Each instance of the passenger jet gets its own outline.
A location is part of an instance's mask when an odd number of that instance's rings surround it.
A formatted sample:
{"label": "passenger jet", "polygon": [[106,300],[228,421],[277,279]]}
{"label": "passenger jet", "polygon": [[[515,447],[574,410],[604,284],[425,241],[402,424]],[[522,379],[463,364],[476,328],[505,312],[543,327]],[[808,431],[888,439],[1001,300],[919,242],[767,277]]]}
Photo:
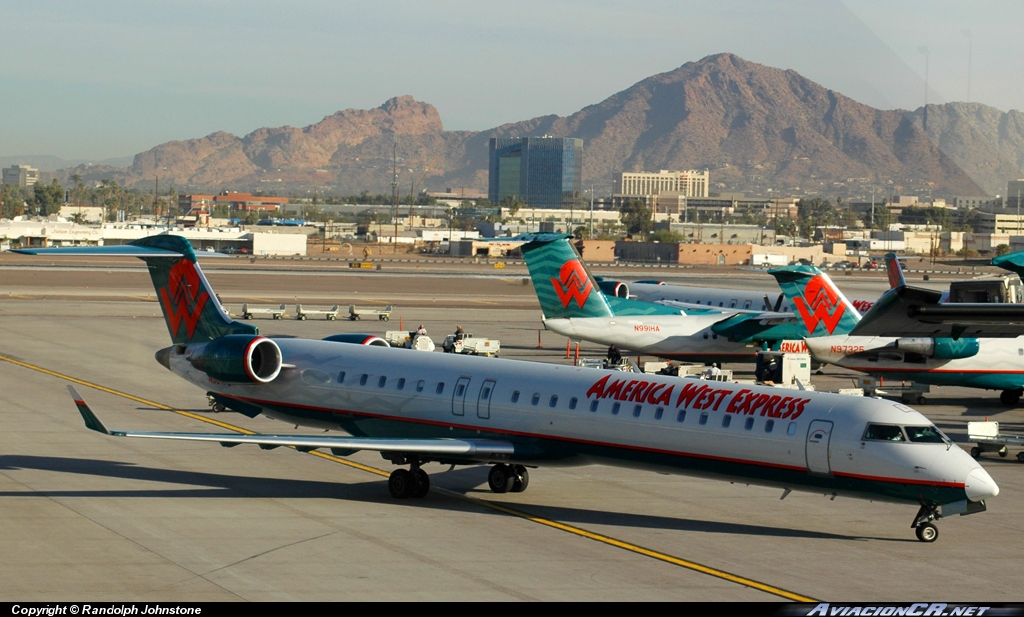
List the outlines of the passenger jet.
{"label": "passenger jet", "polygon": [[[392,349],[375,336],[338,335],[322,340],[263,337],[254,326],[231,320],[216,298],[186,238],[161,234],[116,247],[20,250],[30,254],[109,254],[141,257],[148,266],[173,344],[155,353],[158,362],[231,410],[250,417],[262,414],[285,422],[346,433],[302,435],[146,432],[108,429],[73,388],[72,395],[87,427],[106,436],[258,445],[264,448],[287,446],[306,451],[324,447],[343,457],[359,450],[377,451],[398,467],[390,476],[387,487],[394,498],[424,498],[431,483],[422,464],[492,465],[487,482],[495,492],[525,491],[531,467],[603,464],[767,486],[830,495],[908,504],[918,508],[911,524],[920,540],[930,542],[937,538],[936,518],[981,512],[1000,489],[983,468],[920,413],[890,401],[676,377],[645,375],[570,366]],[[545,282],[552,294],[586,300],[585,282],[566,290],[563,277]]]}

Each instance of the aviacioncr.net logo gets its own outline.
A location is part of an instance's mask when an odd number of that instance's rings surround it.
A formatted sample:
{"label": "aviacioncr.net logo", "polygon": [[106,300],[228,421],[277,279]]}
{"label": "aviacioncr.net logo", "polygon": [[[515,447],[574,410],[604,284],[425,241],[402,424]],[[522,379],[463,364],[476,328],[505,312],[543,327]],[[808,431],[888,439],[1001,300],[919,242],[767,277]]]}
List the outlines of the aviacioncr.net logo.
{"label": "aviacioncr.net logo", "polygon": [[565,263],[561,266],[558,279],[551,279],[553,287],[563,307],[567,309],[570,302],[574,299],[579,308],[583,308],[592,290],[593,285],[579,260],[573,259]]}
{"label": "aviacioncr.net logo", "polygon": [[826,331],[831,335],[844,314],[846,305],[841,304],[839,294],[824,275],[818,275],[811,279],[805,288],[803,296],[794,298],[794,303],[809,333],[813,334],[819,323],[824,324]]}

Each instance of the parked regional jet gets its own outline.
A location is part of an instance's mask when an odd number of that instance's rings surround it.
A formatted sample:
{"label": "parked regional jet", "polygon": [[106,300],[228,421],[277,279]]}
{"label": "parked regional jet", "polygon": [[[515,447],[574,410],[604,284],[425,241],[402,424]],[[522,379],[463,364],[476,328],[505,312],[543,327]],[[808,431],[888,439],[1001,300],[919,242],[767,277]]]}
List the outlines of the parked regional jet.
{"label": "parked regional jet", "polygon": [[[759,310],[787,313],[791,308],[783,303],[783,296],[775,291],[757,291],[737,289],[676,285],[654,280],[644,280],[629,283],[601,278],[599,282],[603,292],[623,298],[634,298],[642,301],[668,304],[683,307],[699,307],[703,306],[730,309]],[[862,315],[873,305],[874,300],[852,299],[851,303]]]}
{"label": "parked regional jet", "polygon": [[665,304],[646,302],[599,293],[599,283],[589,271],[566,234],[523,234],[516,239],[528,241],[521,248],[542,309],[544,328],[569,337],[665,358],[697,362],[754,362],[762,345],[771,342],[850,331],[861,316],[843,294],[824,295],[819,279],[829,277],[812,266],[792,266],[779,269],[790,273],[792,287],[798,293],[807,293],[806,304],[816,316],[822,311],[835,316],[807,329],[807,320],[798,320],[794,314],[741,308],[695,307],[682,308]]}
{"label": "parked regional jet", "polygon": [[934,385],[947,385],[1000,390],[1000,401],[1007,406],[1017,406],[1024,391],[1024,338],[1017,337],[1022,327],[1019,317],[1024,315],[1022,305],[943,303],[949,293],[907,287],[896,255],[888,255],[887,262],[892,287],[851,331],[838,335],[805,339],[810,353],[818,361],[896,380],[905,380]]}
{"label": "parked regional jet", "polygon": [[[265,448],[288,446],[301,450],[328,448],[341,457],[360,450],[377,451],[401,468],[392,472],[387,485],[394,498],[425,497],[431,484],[421,465],[434,461],[446,464],[492,464],[488,482],[494,492],[525,491],[529,482],[528,467],[601,463],[747,483],[797,490],[916,505],[918,509],[912,524],[920,541],[933,542],[938,534],[934,519],[985,511],[985,500],[1000,491],[986,471],[916,410],[884,400],[518,361],[445,354],[427,354],[376,346],[377,337],[340,335],[321,340],[262,337],[253,326],[229,319],[198,265],[187,239],[159,234],[117,248],[20,250],[30,254],[115,254],[141,257],[148,266],[173,344],[155,353],[157,361],[233,410],[251,417],[262,414],[294,424],[344,431],[350,436],[143,432],[107,429],[72,387],[71,393],[88,428],[109,436],[216,442],[222,445],[255,444]],[[561,278],[547,283],[553,293],[586,301],[587,287],[563,288]]]}

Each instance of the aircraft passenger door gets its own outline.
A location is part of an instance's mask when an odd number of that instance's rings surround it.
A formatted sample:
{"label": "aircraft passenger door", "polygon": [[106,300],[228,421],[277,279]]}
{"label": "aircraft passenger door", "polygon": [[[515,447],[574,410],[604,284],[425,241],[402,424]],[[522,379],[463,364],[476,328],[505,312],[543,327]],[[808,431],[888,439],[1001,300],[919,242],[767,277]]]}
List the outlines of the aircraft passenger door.
{"label": "aircraft passenger door", "polygon": [[490,415],[490,406],[496,381],[491,379],[484,381],[478,397],[477,410],[478,417],[482,419],[489,419]]}
{"label": "aircraft passenger door", "polygon": [[814,474],[831,475],[829,456],[829,450],[830,438],[833,425],[832,421],[815,420],[810,423],[807,436],[806,457],[808,472]]}
{"label": "aircraft passenger door", "polygon": [[452,405],[452,414],[459,416],[465,416],[465,400],[471,378],[467,377],[460,377],[455,385],[453,392]]}

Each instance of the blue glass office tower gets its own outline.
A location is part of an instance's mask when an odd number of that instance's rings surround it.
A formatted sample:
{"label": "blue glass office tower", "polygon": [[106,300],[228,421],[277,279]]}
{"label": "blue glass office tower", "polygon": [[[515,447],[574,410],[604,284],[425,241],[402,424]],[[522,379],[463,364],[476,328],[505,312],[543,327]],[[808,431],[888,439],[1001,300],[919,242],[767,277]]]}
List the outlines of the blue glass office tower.
{"label": "blue glass office tower", "polygon": [[523,138],[491,138],[489,164],[489,200],[499,204],[506,196],[512,196],[533,207],[548,208],[568,208],[580,197],[582,189],[582,138],[527,137]]}

